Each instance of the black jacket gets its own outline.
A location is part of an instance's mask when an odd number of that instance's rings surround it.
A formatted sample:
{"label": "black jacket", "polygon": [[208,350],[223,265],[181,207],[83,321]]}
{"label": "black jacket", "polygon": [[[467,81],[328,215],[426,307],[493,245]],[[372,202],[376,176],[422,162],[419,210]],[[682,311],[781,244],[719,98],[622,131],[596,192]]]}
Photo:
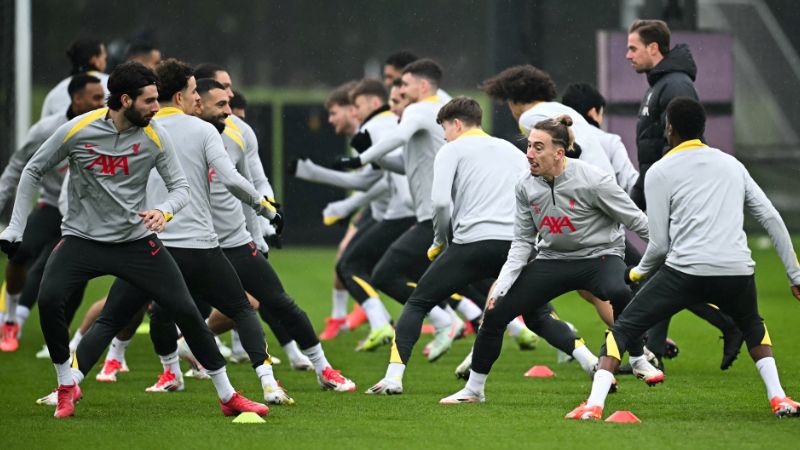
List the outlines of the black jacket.
{"label": "black jacket", "polygon": [[684,43],[676,46],[667,54],[663,60],[647,73],[647,77],[650,87],[644,96],[639,109],[636,131],[636,138],[640,175],[635,187],[634,201],[644,210],[643,184],[645,175],[650,166],[661,158],[667,149],[667,143],[665,135],[666,117],[666,107],[673,98],[686,95],[698,101],[698,96],[693,84],[696,77],[697,68],[688,47]]}

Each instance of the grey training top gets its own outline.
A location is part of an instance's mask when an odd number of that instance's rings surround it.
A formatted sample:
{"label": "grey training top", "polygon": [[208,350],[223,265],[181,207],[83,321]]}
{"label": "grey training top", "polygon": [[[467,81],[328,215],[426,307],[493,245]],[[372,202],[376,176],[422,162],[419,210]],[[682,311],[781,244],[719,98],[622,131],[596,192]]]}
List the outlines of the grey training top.
{"label": "grey training top", "polygon": [[[70,107],[71,101],[68,90],[68,86],[72,79],[71,75],[58,83],[55,87],[50,90],[43,101],[41,113],[41,119],[53,115],[66,113],[67,109]],[[109,75],[105,73],[97,71],[90,71],[86,73],[99,79],[103,88],[105,95],[108,96],[109,92],[107,86]]]}
{"label": "grey training top", "polygon": [[744,166],[732,156],[717,149],[706,146],[697,139],[684,143],[670,151],[650,168],[645,179],[645,191],[648,208],[650,239],[647,249],[636,270],[643,275],[652,274],[663,263],[679,271],[698,276],[733,276],[754,274],[754,265],[743,228],[744,209],[751,213],[770,235],[792,284],[800,286],[800,267],[787,229],[778,212],[761,189],[753,180]]}
{"label": "grey training top", "polygon": [[[492,295],[496,298],[502,297],[513,284],[523,267],[527,264],[533,248],[537,244],[539,251],[535,259],[580,259],[595,258],[606,255],[624,256],[624,234],[621,224],[646,240],[648,236],[647,217],[617,184],[612,174],[601,171],[592,165],[580,160],[564,158],[566,166],[562,174],[554,178],[552,185],[543,178],[527,174],[516,184],[516,214],[514,230],[514,239]],[[537,234],[540,240],[536,241]]]}
{"label": "grey training top", "polygon": [[168,195],[153,207],[163,212],[168,217],[180,211],[189,200],[189,186],[179,163],[169,135],[158,123],[152,123],[144,128],[134,127],[118,132],[105,107],[77,117],[58,128],[33,156],[23,171],[11,220],[6,234],[20,238],[27,222],[36,188],[46,173],[67,157],[69,161],[68,209],[62,223],[62,234],[103,242],[116,243],[137,240],[150,234],[137,213],[146,209],[145,190],[152,168],[156,169],[167,187]]}

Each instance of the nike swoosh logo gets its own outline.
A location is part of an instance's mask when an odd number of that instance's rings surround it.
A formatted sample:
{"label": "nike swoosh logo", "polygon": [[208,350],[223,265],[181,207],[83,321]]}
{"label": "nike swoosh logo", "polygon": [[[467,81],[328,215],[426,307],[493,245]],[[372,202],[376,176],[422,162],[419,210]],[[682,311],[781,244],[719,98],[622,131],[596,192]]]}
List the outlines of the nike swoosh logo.
{"label": "nike swoosh logo", "polygon": [[160,247],[150,252],[152,256],[154,256],[159,253],[162,247]]}
{"label": "nike swoosh logo", "polygon": [[84,144],[84,147],[88,149],[89,149],[99,146],[96,144]]}

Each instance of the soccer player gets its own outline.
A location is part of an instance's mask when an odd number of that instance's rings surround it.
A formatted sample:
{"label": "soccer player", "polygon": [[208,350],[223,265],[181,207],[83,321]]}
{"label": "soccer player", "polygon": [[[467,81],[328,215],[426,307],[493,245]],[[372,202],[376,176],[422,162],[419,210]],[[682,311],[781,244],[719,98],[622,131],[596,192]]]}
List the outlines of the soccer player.
{"label": "soccer player", "polygon": [[129,61],[139,62],[149,68],[154,69],[161,60],[162,55],[160,50],[152,43],[145,41],[131,43],[126,52],[126,60]]}
{"label": "soccer player", "polygon": [[[28,219],[20,247],[6,265],[6,313],[0,340],[0,350],[7,352],[16,351],[19,345],[18,338],[37,298],[44,264],[52,248],[61,236],[61,225],[62,217],[58,210],[58,200],[63,180],[68,168],[68,161],[61,161],[59,165],[43,175],[37,205]],[[25,166],[42,144],[61,126],[75,117],[103,106],[105,98],[102,85],[99,79],[87,74],[79,74],[72,77],[67,88],[71,102],[60,114],[55,114],[42,119],[31,127],[24,143],[12,156],[0,179],[0,210],[12,198]],[[66,318],[70,322],[82,298],[82,288],[68,304]]]}
{"label": "soccer player", "polygon": [[[440,149],[435,158],[432,193],[434,233],[433,241],[426,254],[433,262],[422,277],[405,305],[397,324],[397,329],[386,376],[366,393],[373,394],[399,394],[403,392],[402,377],[414,345],[419,337],[422,320],[427,311],[448,297],[452,292],[462,289],[467,285],[496,277],[506,260],[513,237],[514,185],[526,170],[526,159],[518,149],[506,141],[489,136],[481,129],[482,111],[477,101],[466,97],[456,97],[438,111],[437,120],[443,128],[447,144]],[[596,363],[596,358],[571,331],[568,325],[555,319],[546,311],[530,322],[540,334],[559,348],[574,354],[589,372]]]}
{"label": "soccer player", "polygon": [[[435,116],[444,103],[436,93],[442,77],[442,68],[432,59],[420,59],[403,68],[401,92],[410,102],[403,112],[403,116],[396,130],[357,156],[340,158],[339,166],[345,168],[357,168],[380,160],[398,147],[403,147],[404,166],[413,202],[417,222],[394,242],[384,254],[373,270],[372,277],[373,285],[404,305],[422,274],[429,264],[426,253],[433,236],[431,190],[433,179],[433,166],[435,155],[444,143],[444,133]],[[452,346],[454,339],[462,334],[465,327],[463,320],[454,317],[449,329],[439,328],[428,358],[433,362]]]}
{"label": "soccer player", "polygon": [[[521,314],[528,321],[533,313],[556,297],[570,291],[584,289],[603,299],[609,299],[617,317],[630,301],[631,292],[623,280],[625,265],[622,258],[624,251],[624,235],[621,224],[647,239],[647,218],[616,183],[612,175],[580,160],[565,157],[565,153],[574,143],[569,116],[564,115],[535,124],[530,136],[527,154],[530,173],[519,180],[516,186],[516,214],[513,240],[508,256],[489,299],[484,319],[473,348],[472,368],[465,388],[441,400],[442,404],[483,402],[486,379],[501,350],[503,329],[510,320]],[[631,338],[631,362],[635,373],[649,384],[663,381],[663,373],[649,364],[643,354],[642,338]],[[528,263],[535,244],[539,253]]]}
{"label": "soccer player", "polygon": [[233,96],[230,100],[230,106],[233,114],[243,120],[246,120],[246,115],[247,101],[244,95],[239,91],[233,91]]}
{"label": "soccer player", "polygon": [[[23,170],[10,225],[0,235],[0,245],[5,253],[12,253],[22,239],[35,188],[45,173],[67,157],[70,163],[69,208],[62,224],[62,237],[47,262],[41,286],[39,303],[41,325],[58,377],[56,419],[74,415],[74,403],[82,396],[78,384],[88,370],[76,370],[81,363],[79,355],[70,361],[67,326],[64,316],[64,304],[73,290],[94,277],[110,274],[135,286],[171,309],[179,325],[198,356],[210,370],[225,416],[249,410],[264,416],[268,411],[267,406],[247,400],[233,389],[225,371],[224,360],[214,345],[213,336],[205,325],[174,261],[154,233],[164,230],[167,222],[189,202],[189,186],[182,171],[170,139],[163,127],[150,121],[159,108],[155,73],[140,64],[124,63],[116,68],[110,77],[108,106],[74,118],[60,127],[39,149]],[[145,211],[145,189],[153,167],[164,180],[168,193],[164,201]],[[107,316],[125,324],[141,304],[109,303],[106,307]],[[93,327],[81,344],[85,343],[98,327]]]}
{"label": "soccer player", "polygon": [[[259,144],[254,130],[243,120],[235,115],[229,115],[225,121],[226,125],[244,137],[245,152],[253,182],[256,188],[263,197],[272,200],[272,204],[276,205],[274,191],[267,177],[259,155]],[[281,345],[287,352],[293,368],[312,367],[312,363],[301,352],[296,342],[292,340],[287,330],[281,326],[280,322],[273,320],[271,316],[267,322]],[[200,64],[195,69],[195,76],[198,80],[206,78],[213,79],[222,85],[229,97],[229,101],[234,95],[231,77],[227,70],[221,66],[211,63]],[[246,353],[242,347],[238,332],[232,331],[232,359],[239,358]],[[262,233],[267,234],[276,228],[264,218],[259,218]],[[282,230],[282,225],[278,228]]]}
{"label": "soccer player", "polygon": [[[385,61],[383,68],[383,81],[387,89],[390,89],[397,80],[401,80],[404,68],[408,65],[418,60],[418,56],[411,52],[406,50],[400,50],[390,55]],[[438,86],[436,93],[445,103],[451,99],[451,96]]]}
{"label": "soccer player", "polygon": [[758,312],[754,267],[743,226],[745,209],[752,214],[767,231],[787,272],[793,296],[800,301],[800,269],[790,236],[778,212],[742,164],[733,157],[702,142],[706,118],[703,107],[689,96],[672,99],[666,110],[666,134],[671,150],[650,167],[644,186],[649,218],[650,241],[641,262],[626,273],[626,279],[636,283],[648,279],[607,335],[600,362],[588,400],[566,415],[567,419],[600,419],[609,387],[623,355],[644,331],[656,323],[695,303],[711,301],[732,317],[744,334],[749,352],[764,383],[773,413],[778,417],[800,415],[800,404],[787,397],[781,386],[771,347],[772,343],[763,320]]}
{"label": "soccer player", "polygon": [[105,72],[107,65],[107,55],[105,46],[101,41],[94,39],[79,39],[72,42],[66,53],[72,65],[70,76],[64,79],[48,92],[42,106],[41,118],[56,114],[62,114],[69,108],[71,99],[68,90],[68,86],[72,76],[82,73],[86,73],[99,79],[107,96],[109,92],[107,86],[108,76]]}
{"label": "soccer player", "polygon": [[[220,240],[220,246],[242,282],[244,289],[256,299],[261,317],[273,316],[288,332],[292,340],[298,343],[304,355],[310,359],[317,374],[320,385],[324,388],[343,392],[356,390],[355,384],[332,368],[306,314],[285,291],[278,276],[266,258],[268,248],[260,232],[247,231],[249,227],[258,230],[255,218],[251,211],[243,210],[241,201],[231,194],[215,171],[211,170],[208,174],[211,192],[211,206],[214,228]],[[249,169],[245,153],[243,137],[225,124],[229,109],[227,95],[221,84],[209,79],[202,79],[199,86],[200,104],[196,111],[197,116],[223,130],[223,142],[230,158],[245,176],[249,176]],[[235,322],[227,318],[225,326],[212,326],[212,322],[220,321],[214,316],[224,314],[218,311],[211,314],[209,324],[213,331],[220,333],[233,329]],[[280,402],[290,404],[295,402],[284,394]],[[273,387],[267,385],[265,392]]]}

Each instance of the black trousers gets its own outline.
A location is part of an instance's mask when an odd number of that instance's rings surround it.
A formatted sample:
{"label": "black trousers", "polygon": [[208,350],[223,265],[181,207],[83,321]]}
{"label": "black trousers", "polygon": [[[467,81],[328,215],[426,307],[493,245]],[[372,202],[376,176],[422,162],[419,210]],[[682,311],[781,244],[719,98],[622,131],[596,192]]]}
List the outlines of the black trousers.
{"label": "black trousers", "polygon": [[607,336],[602,354],[620,359],[633,343],[638,343],[638,336],[655,324],[694,304],[709,302],[716,304],[720,310],[730,316],[744,335],[749,349],[762,344],[771,345],[763,320],[758,314],[756,288],[754,276],[697,276],[687,274],[663,265],[641,288],[632,301],[618,319]]}
{"label": "black trousers", "polygon": [[[196,308],[175,262],[155,235],[130,242],[106,244],[71,236],[64,237],[56,246],[46,264],[40,291],[40,320],[45,340],[54,363],[65,363],[69,357],[69,334],[64,312],[65,305],[73,293],[91,279],[104,275],[113,275],[137,287],[165,306],[173,310],[194,352],[211,369],[223,367],[225,362],[216,347],[213,337]],[[81,342],[76,354],[79,369],[85,374],[89,372],[116,333],[125,326],[142,306],[140,302],[115,301],[110,294],[103,313]]]}
{"label": "black trousers", "polygon": [[259,314],[265,321],[270,318],[279,322],[301,349],[308,349],[318,344],[319,340],[307,315],[286,292],[277,274],[264,255],[257,250],[252,242],[245,245],[223,250],[243,284],[245,290],[259,301]]}
{"label": "black trousers", "polygon": [[62,217],[57,208],[40,202],[34,209],[29,216],[20,246],[16,253],[10,258],[9,262],[19,265],[30,266],[34,261],[48,245],[53,245],[61,238],[61,225]]}
{"label": "black trousers", "polygon": [[[192,297],[196,300],[215,308],[235,322],[243,347],[248,354],[253,368],[262,365],[269,357],[267,352],[264,331],[258,318],[247,299],[245,291],[235,270],[220,248],[200,249],[179,248],[169,247],[169,251],[173,256],[185,280]],[[178,333],[175,327],[175,319],[171,311],[156,302],[151,309],[150,334],[156,353],[163,356],[176,352]],[[129,285],[126,288],[126,296],[145,298],[143,292]]]}
{"label": "black trousers", "polygon": [[[536,259],[527,264],[504,298],[498,300],[493,308],[486,311],[473,348],[473,370],[479,373],[488,374],[501,351],[503,333],[509,321],[521,314],[528,328],[538,333],[541,328],[542,309],[553,299],[567,292],[578,290],[586,290],[601,299],[608,299],[612,304],[616,318],[632,299],[630,290],[624,281],[625,262],[618,256],[602,256],[597,258],[574,260],[550,260]],[[560,337],[552,345],[568,354],[574,350],[576,338],[564,322],[555,321],[544,326],[560,326],[567,329],[553,334]],[[642,338],[637,341],[631,340],[631,354],[642,355]]]}
{"label": "black trousers", "polygon": [[392,243],[380,259],[372,272],[372,281],[375,287],[384,292],[402,304],[405,304],[413,291],[415,285],[430,264],[427,255],[427,251],[433,240],[432,220],[427,220],[422,222],[417,222]]}
{"label": "black trousers", "polygon": [[395,241],[405,232],[411,228],[416,222],[414,217],[400,219],[379,221],[365,229],[359,228],[356,237],[347,247],[336,266],[337,274],[346,287],[351,296],[360,304],[375,295],[375,290],[372,286],[372,272],[378,262],[391,245]]}

